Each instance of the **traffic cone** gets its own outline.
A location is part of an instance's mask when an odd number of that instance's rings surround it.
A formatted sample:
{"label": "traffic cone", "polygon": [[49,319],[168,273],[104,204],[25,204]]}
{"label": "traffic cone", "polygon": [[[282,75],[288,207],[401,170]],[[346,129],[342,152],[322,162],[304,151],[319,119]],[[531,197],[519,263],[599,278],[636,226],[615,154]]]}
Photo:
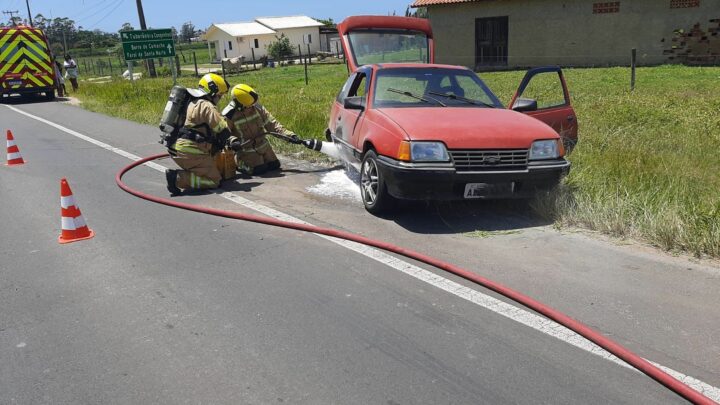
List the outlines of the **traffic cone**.
{"label": "traffic cone", "polygon": [[11,130],[7,130],[7,159],[6,166],[17,165],[24,164],[25,163],[14,140]]}
{"label": "traffic cone", "polygon": [[90,230],[85,222],[79,209],[76,204],[67,180],[64,177],[61,181],[61,222],[62,232],[58,239],[59,243],[63,244],[88,239],[94,237],[94,232]]}

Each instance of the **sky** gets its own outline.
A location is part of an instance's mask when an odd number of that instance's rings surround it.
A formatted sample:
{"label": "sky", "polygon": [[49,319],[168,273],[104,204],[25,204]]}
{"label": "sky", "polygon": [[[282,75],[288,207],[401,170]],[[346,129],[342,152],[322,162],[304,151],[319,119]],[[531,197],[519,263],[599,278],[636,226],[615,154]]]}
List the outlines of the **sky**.
{"label": "sky", "polygon": [[[197,29],[205,29],[213,23],[251,21],[258,17],[277,16],[304,15],[317,18],[330,18],[339,23],[347,16],[368,14],[375,15],[388,15],[394,11],[399,15],[404,15],[406,8],[414,0],[258,0],[254,1],[242,0],[173,0],[169,1],[151,0],[143,0],[143,7],[147,26],[155,28],[168,28],[174,25],[178,30],[185,21],[191,21]],[[89,30],[98,29],[109,32],[116,32],[126,22],[130,22],[135,28],[140,29],[135,0],[29,0],[31,15],[43,14],[46,18],[67,17],[75,20],[76,25]],[[22,18],[27,18],[27,9],[24,0],[0,0],[0,10],[19,11]]]}

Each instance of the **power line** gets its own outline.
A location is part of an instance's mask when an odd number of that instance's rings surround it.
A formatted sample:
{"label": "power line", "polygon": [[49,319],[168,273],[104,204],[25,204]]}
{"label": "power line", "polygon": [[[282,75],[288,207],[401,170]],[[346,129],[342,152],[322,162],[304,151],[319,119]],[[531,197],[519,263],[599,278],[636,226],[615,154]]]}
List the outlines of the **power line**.
{"label": "power line", "polygon": [[118,8],[123,4],[124,0],[119,0],[113,8],[106,14],[92,25],[91,28],[96,28],[99,23],[103,21],[109,16]]}
{"label": "power line", "polygon": [[112,2],[107,4],[108,0],[102,0],[75,13],[71,14],[76,21],[81,21],[91,17],[101,12],[106,10],[112,6]]}

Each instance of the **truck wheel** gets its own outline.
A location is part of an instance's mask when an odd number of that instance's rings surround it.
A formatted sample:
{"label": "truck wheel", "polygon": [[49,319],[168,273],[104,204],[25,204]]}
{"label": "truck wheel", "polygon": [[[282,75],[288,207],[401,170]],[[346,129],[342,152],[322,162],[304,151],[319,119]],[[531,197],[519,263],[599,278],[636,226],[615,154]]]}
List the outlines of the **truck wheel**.
{"label": "truck wheel", "polygon": [[55,98],[55,92],[53,91],[47,91],[44,93],[45,95],[44,97],[46,101],[53,101]]}
{"label": "truck wheel", "polygon": [[373,150],[368,150],[363,159],[360,172],[360,188],[362,201],[367,211],[375,215],[389,211],[395,206],[395,199],[387,191],[385,181],[378,167],[377,156]]}

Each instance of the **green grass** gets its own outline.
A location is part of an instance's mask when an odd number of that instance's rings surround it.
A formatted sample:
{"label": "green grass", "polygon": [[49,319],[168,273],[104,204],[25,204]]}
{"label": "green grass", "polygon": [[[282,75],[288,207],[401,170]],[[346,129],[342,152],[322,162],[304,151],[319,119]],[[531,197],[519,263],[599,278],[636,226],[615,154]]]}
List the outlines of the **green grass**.
{"label": "green grass", "polygon": [[[567,69],[565,73],[580,126],[579,143],[570,157],[573,167],[570,175],[559,192],[534,201],[534,207],[539,214],[555,220],[557,225],[580,226],[617,236],[642,240],[671,251],[684,251],[700,256],[720,257],[720,68],[663,66],[638,69],[636,91],[629,92],[629,68]],[[261,100],[284,125],[305,137],[322,138],[331,104],[348,74],[343,65],[314,65],[309,68],[310,86],[305,86],[302,66],[261,70],[227,78],[232,84],[247,82],[261,93]],[[167,78],[130,83],[119,81],[108,84],[83,84],[78,95],[88,109],[152,125],[157,125],[171,85]],[[481,73],[482,77],[503,101],[507,103],[525,72]],[[303,152],[309,158],[317,155],[277,141],[276,148],[283,153]],[[182,77],[181,84],[195,86],[196,78]]]}

